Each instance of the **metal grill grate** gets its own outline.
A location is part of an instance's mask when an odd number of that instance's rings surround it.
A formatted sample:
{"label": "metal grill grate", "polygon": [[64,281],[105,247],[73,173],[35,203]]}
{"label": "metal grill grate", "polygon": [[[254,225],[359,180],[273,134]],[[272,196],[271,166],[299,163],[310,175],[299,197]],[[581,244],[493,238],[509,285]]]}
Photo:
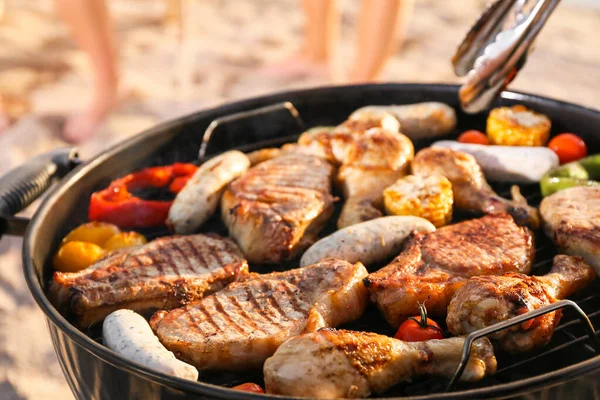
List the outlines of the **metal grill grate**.
{"label": "metal grill grate", "polygon": [[[592,357],[598,353],[587,342],[589,336],[576,312],[569,309],[563,309],[563,317],[550,343],[541,350],[521,355],[513,356],[501,353],[497,355],[499,367],[495,375],[476,383],[454,385],[438,378],[419,379],[412,383],[395,387],[383,396],[403,396],[443,392],[452,386],[456,389],[465,389],[488,386],[512,381],[555,370]],[[224,132],[228,128],[225,124],[236,125],[247,116],[252,117],[260,116],[262,125],[268,124],[267,118],[273,117],[275,126],[280,125],[282,117],[288,126],[293,126],[302,127],[304,123],[293,104],[287,102],[267,107],[251,112],[227,117],[210,126],[203,138],[203,156],[214,136],[221,135],[214,127],[220,127]],[[571,297],[587,315],[594,326],[600,326],[600,286],[596,281],[591,287]],[[557,254],[554,244],[540,232],[536,232],[536,258],[532,271],[532,275],[544,275],[551,269],[553,257]],[[370,307],[362,318],[342,328],[369,331],[390,335],[394,333],[380,315],[376,307]],[[262,381],[262,374],[257,372],[252,374],[229,373],[205,374],[202,380],[227,386],[231,386],[248,381]],[[295,137],[275,138],[262,135],[261,140],[241,147],[246,151],[284,144]],[[531,205],[538,206],[542,198],[537,184],[519,185],[523,195]],[[510,184],[492,184],[493,189],[502,197],[510,198]],[[453,218],[453,223],[477,217],[470,213],[456,212]],[[429,146],[433,140],[414,141],[415,151]],[[324,231],[323,236],[335,230],[336,213]],[[216,220],[212,224],[208,224],[208,230],[222,230],[220,221]],[[255,266],[255,271],[266,272],[273,267]],[[295,262],[279,267],[285,269],[298,267]]]}
{"label": "metal grill grate", "polygon": [[[460,390],[471,389],[512,382],[556,370],[593,357],[598,354],[592,345],[584,324],[577,312],[570,308],[564,308],[560,325],[556,328],[551,342],[540,350],[512,356],[497,351],[498,369],[494,375],[476,383],[468,383],[440,382],[439,378],[429,378],[407,385],[400,389],[395,389],[385,396],[400,395],[420,395],[444,391],[448,389]],[[585,313],[593,326],[600,326],[600,285],[597,280],[592,285],[569,298]],[[554,245],[540,230],[535,234],[536,246],[536,253],[535,262],[532,268],[531,275],[544,275],[551,269],[554,256],[558,254]],[[521,185],[521,190],[530,205],[538,206],[542,198],[537,185]],[[491,184],[495,191],[503,197],[510,198],[510,184]],[[595,330],[595,338],[597,341],[600,330]],[[453,219],[454,223],[467,218]]]}
{"label": "metal grill grate", "polygon": [[[303,127],[303,122],[293,104],[286,102],[244,113],[230,115],[211,124],[203,137],[200,155],[202,161],[218,152],[234,148],[246,152],[268,147],[279,146],[296,140],[298,128]],[[550,343],[541,350],[515,356],[497,353],[498,367],[496,374],[475,383],[456,383],[454,390],[473,389],[511,382],[556,370],[593,357],[597,354],[594,348],[588,344],[588,334],[582,321],[573,310],[566,308],[561,321]],[[408,384],[397,385],[381,397],[421,395],[444,392],[450,382],[439,378],[422,378]],[[594,326],[600,326],[600,285],[597,279],[591,286],[571,297],[589,318]],[[202,372],[201,381],[229,387],[246,382],[263,382],[262,371],[249,372]],[[360,319],[341,328],[374,332],[392,336],[394,332],[374,306],[370,306]],[[536,255],[532,275],[544,275],[550,270],[553,258],[557,253],[553,243],[540,232],[536,232]],[[520,185],[521,192],[531,205],[538,206],[541,199],[540,188],[536,185]],[[227,229],[216,215],[202,227],[202,232],[213,232],[226,235]],[[503,197],[510,198],[510,184],[492,184],[493,189]],[[472,213],[454,212],[453,223],[477,217]],[[338,209],[321,235],[326,235],[334,231],[340,206]],[[434,140],[414,141],[415,152],[430,145]],[[167,231],[159,229],[143,232],[150,238],[166,235]],[[273,266],[251,265],[253,271],[262,273],[274,270]],[[297,260],[276,267],[279,271],[298,267]],[[101,343],[100,331],[94,328],[86,333]]]}

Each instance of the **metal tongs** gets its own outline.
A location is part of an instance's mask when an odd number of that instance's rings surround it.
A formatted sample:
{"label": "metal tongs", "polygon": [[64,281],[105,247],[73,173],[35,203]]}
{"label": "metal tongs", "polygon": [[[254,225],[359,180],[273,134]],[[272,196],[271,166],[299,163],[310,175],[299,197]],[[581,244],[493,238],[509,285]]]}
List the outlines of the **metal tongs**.
{"label": "metal tongs", "polygon": [[459,76],[466,76],[467,79],[459,91],[459,97],[463,110],[468,113],[477,113],[489,108],[494,100],[514,78],[525,62],[535,39],[560,0],[496,0],[488,7],[468,33],[458,48],[452,60],[455,72]]}

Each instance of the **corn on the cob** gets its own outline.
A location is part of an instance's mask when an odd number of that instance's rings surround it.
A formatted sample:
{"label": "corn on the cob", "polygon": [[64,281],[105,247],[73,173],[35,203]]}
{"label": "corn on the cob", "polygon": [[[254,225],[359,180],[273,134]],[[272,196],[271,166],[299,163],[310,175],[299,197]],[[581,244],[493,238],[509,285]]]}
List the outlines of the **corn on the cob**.
{"label": "corn on the cob", "polygon": [[434,226],[439,227],[446,225],[451,221],[452,215],[453,195],[452,186],[449,180],[442,176],[433,176],[423,177],[410,175],[400,179],[384,191],[384,203],[387,214],[396,215],[411,215],[421,217],[430,221]]}
{"label": "corn on the cob", "polygon": [[491,144],[497,145],[520,146],[544,146],[548,140],[550,131],[551,123],[548,117],[542,114],[529,110],[525,106],[519,105],[511,107],[502,107],[496,108],[491,111],[487,120],[487,133]]}

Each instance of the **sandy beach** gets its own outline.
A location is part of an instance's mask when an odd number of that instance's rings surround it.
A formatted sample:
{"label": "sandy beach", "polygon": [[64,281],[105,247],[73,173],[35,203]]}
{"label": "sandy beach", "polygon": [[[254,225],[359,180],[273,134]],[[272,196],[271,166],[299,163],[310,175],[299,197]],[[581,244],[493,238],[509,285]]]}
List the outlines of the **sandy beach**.
{"label": "sandy beach", "polygon": [[[296,50],[303,24],[303,17],[297,0],[185,0],[186,16],[182,23],[182,40],[178,40],[177,24],[165,20],[165,2],[158,0],[110,0],[110,5],[117,33],[123,81],[121,100],[95,137],[79,147],[82,158],[87,159],[113,144],[167,119],[233,100],[281,90],[327,84],[325,79],[308,79],[285,81],[257,75],[257,67],[283,58]],[[7,0],[4,18],[0,22],[0,93],[5,99],[13,124],[0,138],[0,173],[4,173],[36,154],[65,145],[58,135],[64,119],[86,102],[90,94],[91,76],[85,55],[73,44],[66,28],[55,15],[52,0]],[[54,354],[44,319],[30,295],[22,276],[20,256],[21,238],[5,237],[0,241],[0,399],[68,399],[72,397]],[[600,9],[583,1],[563,2],[542,32],[526,67],[511,85],[512,89],[535,93],[600,109],[600,49],[596,36],[600,22]],[[460,82],[451,71],[450,59],[456,47],[486,3],[480,0],[450,1],[418,0],[410,23],[406,42],[395,51],[382,76],[382,82]],[[358,0],[340,1],[342,9],[341,43],[335,56],[336,68],[341,70],[354,55],[354,30]],[[24,214],[32,215],[35,205]]]}

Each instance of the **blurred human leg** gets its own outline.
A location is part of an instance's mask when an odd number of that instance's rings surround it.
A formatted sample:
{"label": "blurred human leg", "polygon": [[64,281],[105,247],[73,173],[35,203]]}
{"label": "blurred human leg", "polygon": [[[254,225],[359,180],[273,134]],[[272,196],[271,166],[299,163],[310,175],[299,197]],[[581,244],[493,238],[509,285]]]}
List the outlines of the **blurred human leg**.
{"label": "blurred human leg", "polygon": [[372,81],[378,76],[397,43],[403,42],[404,38],[413,9],[414,0],[362,0],[359,14],[357,46],[354,64],[349,74],[349,81],[357,83]]}
{"label": "blurred human leg", "polygon": [[63,139],[72,142],[81,142],[94,134],[99,125],[116,103],[118,82],[117,57],[108,11],[104,0],[55,0],[59,12],[64,21],[70,26],[75,39],[88,56],[90,60],[95,82],[92,100],[88,108],[79,114],[68,119],[63,132]]}
{"label": "blurred human leg", "polygon": [[9,118],[6,112],[5,105],[4,105],[2,97],[0,95],[0,133],[1,133],[6,130],[10,123]]}
{"label": "blurred human leg", "polygon": [[332,55],[332,50],[337,40],[339,29],[339,17],[337,5],[337,0],[303,0],[302,5],[306,20],[302,43],[298,52],[278,63],[263,68],[262,72],[266,74],[286,78],[293,78],[308,75],[325,76],[329,75],[329,62]]}

